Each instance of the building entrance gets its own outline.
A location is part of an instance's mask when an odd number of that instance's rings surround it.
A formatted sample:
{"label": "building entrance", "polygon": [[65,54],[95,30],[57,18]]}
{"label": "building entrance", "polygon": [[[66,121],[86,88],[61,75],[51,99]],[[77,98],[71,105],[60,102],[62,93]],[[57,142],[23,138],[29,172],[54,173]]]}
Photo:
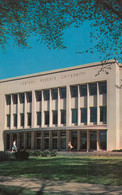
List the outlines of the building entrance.
{"label": "building entrance", "polygon": [[77,150],[77,132],[72,132],[71,137],[71,143],[74,148],[73,149],[73,150]]}
{"label": "building entrance", "polygon": [[91,131],[90,134],[90,150],[97,150],[97,132],[95,131]]}

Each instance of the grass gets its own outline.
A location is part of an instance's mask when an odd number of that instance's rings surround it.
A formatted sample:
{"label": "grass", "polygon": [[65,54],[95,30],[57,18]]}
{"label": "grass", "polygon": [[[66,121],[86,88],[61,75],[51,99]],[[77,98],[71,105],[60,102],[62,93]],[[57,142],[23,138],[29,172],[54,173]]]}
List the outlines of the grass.
{"label": "grass", "polygon": [[120,157],[74,157],[69,156],[65,157],[32,157],[28,159],[30,160],[24,161],[9,161],[1,162],[0,167],[0,175],[5,176],[19,177],[26,178],[36,178],[40,179],[57,180],[69,182],[71,181],[76,182],[92,183],[97,184],[118,185],[122,185],[122,178],[121,180],[122,172],[122,158]]}

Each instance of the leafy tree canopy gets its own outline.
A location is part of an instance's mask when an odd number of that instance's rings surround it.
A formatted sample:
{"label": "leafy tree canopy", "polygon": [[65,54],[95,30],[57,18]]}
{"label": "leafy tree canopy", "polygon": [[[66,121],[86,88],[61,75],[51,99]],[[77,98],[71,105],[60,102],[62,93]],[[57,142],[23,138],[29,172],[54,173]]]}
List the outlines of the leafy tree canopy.
{"label": "leafy tree canopy", "polygon": [[[92,27],[92,31],[90,32],[91,38],[91,42],[97,40],[95,47],[98,51],[107,55],[107,58],[111,58],[113,52],[116,53],[117,58],[120,58],[121,38],[121,31],[122,11],[121,13],[122,5],[122,1],[118,0],[57,0],[2,0],[0,3],[0,45],[4,50],[9,39],[12,36],[14,43],[23,48],[28,46],[28,38],[32,35],[36,36],[40,42],[46,43],[48,47],[53,49],[57,48],[61,49],[65,48],[63,40],[63,36],[64,30],[73,25],[78,28],[85,20],[89,20]],[[89,48],[86,52],[93,52],[93,48]]]}

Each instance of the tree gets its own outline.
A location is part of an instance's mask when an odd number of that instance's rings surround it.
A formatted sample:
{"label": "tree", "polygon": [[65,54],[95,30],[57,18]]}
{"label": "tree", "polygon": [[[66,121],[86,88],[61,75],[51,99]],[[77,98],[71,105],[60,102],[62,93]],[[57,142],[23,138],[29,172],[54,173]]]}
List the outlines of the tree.
{"label": "tree", "polygon": [[[65,29],[73,25],[77,28],[84,22],[89,19],[92,27],[92,31],[90,33],[91,38],[91,42],[97,40],[95,47],[99,52],[106,53],[109,59],[113,51],[116,51],[117,59],[120,55],[120,51],[121,43],[120,41],[121,37],[121,28],[122,14],[121,10],[122,6],[122,1],[118,0],[63,0],[10,0],[2,0],[0,3],[0,14],[1,18],[0,25],[0,44],[3,49],[5,48],[6,44],[8,44],[8,40],[12,37],[15,43],[16,44],[21,47],[28,47],[28,39],[31,35],[35,35],[40,42],[46,43],[49,48],[57,48],[61,49],[65,48],[63,40],[63,34]],[[88,48],[87,52],[93,52],[93,48]],[[117,47],[113,47],[114,44]],[[109,52],[107,52],[109,47]],[[81,51],[77,53],[82,53]]]}

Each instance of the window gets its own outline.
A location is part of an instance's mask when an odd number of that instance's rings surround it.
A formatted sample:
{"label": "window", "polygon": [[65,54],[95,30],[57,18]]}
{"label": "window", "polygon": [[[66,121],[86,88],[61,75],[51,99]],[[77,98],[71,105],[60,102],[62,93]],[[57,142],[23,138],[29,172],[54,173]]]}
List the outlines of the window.
{"label": "window", "polygon": [[81,123],[87,123],[87,108],[81,108]]}
{"label": "window", "polygon": [[10,114],[7,114],[7,127],[10,128]]}
{"label": "window", "polygon": [[45,111],[45,125],[49,125],[49,111]]}
{"label": "window", "polygon": [[78,97],[78,86],[71,86],[71,97]]}
{"label": "window", "polygon": [[14,94],[13,97],[13,104],[17,104],[17,94]]}
{"label": "window", "polygon": [[38,102],[42,100],[42,92],[40,91],[36,91],[36,101]]}
{"label": "window", "polygon": [[87,131],[81,131],[81,150],[87,150]]}
{"label": "window", "polygon": [[20,149],[24,149],[24,133],[20,133]]}
{"label": "window", "polygon": [[61,124],[66,124],[66,110],[61,110]]}
{"label": "window", "polygon": [[27,102],[30,103],[32,102],[32,94],[33,93],[29,92],[25,95],[27,95]]}
{"label": "window", "polygon": [[96,123],[97,121],[97,107],[91,107],[90,110],[90,122],[92,122]]}
{"label": "window", "polygon": [[66,131],[61,131],[61,149],[66,149]]}
{"label": "window", "polygon": [[30,126],[31,126],[31,113],[27,113],[27,125]]}
{"label": "window", "polygon": [[107,149],[107,131],[106,130],[102,130],[101,132],[100,130],[100,149],[105,150]]}
{"label": "window", "polygon": [[107,107],[105,106],[100,106],[100,122],[106,123],[107,119]]}
{"label": "window", "polygon": [[27,149],[31,149],[31,133],[27,133]]}
{"label": "window", "polygon": [[17,114],[13,114],[14,126],[15,127],[17,127]]}
{"label": "window", "polygon": [[62,99],[66,98],[66,87],[62,87],[61,89],[60,87],[60,98]]}
{"label": "window", "polygon": [[94,84],[89,84],[89,91],[90,89],[89,93],[90,91],[90,95],[97,95],[97,83],[92,83]]}
{"label": "window", "polygon": [[80,88],[80,96],[87,96],[87,85],[85,84],[86,85],[81,85]]}
{"label": "window", "polygon": [[53,113],[53,124],[57,124],[57,117],[58,113],[57,110],[54,110]]}
{"label": "window", "polygon": [[106,82],[100,82],[99,85],[99,94],[106,94],[107,87]]}
{"label": "window", "polygon": [[20,116],[20,126],[23,127],[24,125],[24,113],[21,113]]}
{"label": "window", "polygon": [[52,89],[52,98],[53,100],[58,99],[58,89]]}
{"label": "window", "polygon": [[37,125],[41,125],[41,112],[37,112]]}
{"label": "window", "polygon": [[78,119],[78,115],[77,117],[78,113],[78,110],[76,109],[72,109],[72,123],[75,123],[76,124]]}
{"label": "window", "polygon": [[44,90],[44,99],[45,101],[49,100],[49,90]]}
{"label": "window", "polygon": [[9,105],[11,104],[11,96],[10,95],[6,95],[6,104]]}
{"label": "window", "polygon": [[25,97],[24,93],[22,93],[19,95],[20,99],[20,103],[24,103],[25,101]]}

